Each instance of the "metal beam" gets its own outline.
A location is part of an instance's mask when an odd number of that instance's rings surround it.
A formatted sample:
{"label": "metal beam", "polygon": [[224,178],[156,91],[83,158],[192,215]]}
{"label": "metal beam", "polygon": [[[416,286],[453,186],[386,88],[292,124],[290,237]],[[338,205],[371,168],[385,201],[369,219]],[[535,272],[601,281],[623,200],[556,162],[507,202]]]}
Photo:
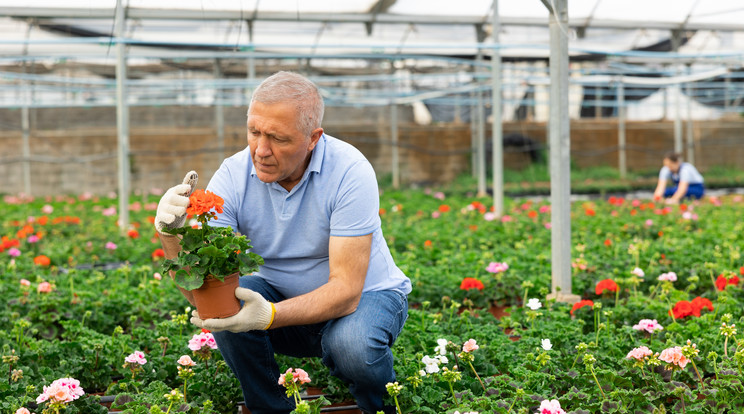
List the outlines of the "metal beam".
{"label": "metal beam", "polygon": [[[116,91],[117,113],[117,135],[118,177],[119,199],[119,226],[123,232],[129,229],[129,204],[130,178],[129,173],[130,169],[129,158],[129,113],[127,101],[126,82],[127,77],[126,46],[124,42],[116,42]],[[126,19],[125,10],[122,4],[123,0],[117,0],[115,27],[116,38],[122,38],[124,33]]]}
{"label": "metal beam", "polygon": [[[390,24],[474,25],[483,23],[484,15],[435,15],[391,14],[386,13],[372,14],[364,12],[357,13],[307,12],[302,13],[274,11],[264,12],[256,11],[250,20],[264,21],[308,22]],[[128,18],[143,20],[246,20],[245,12],[240,10],[167,9],[161,9],[132,7],[127,9]],[[115,13],[114,8],[37,7],[19,6],[17,7],[3,7],[0,11],[0,16],[22,18],[32,17],[41,18],[113,19]],[[647,29],[671,30],[678,29],[684,24],[684,29],[693,30],[743,31],[744,27],[739,23],[646,21],[642,25]],[[593,19],[590,28],[629,29],[636,29],[640,26],[637,20]],[[545,26],[545,17],[502,16],[500,20],[501,26]],[[586,17],[580,17],[568,21],[565,27],[583,27],[586,23]]]}
{"label": "metal beam", "polygon": [[552,297],[561,302],[577,302],[580,298],[572,293],[571,242],[570,167],[570,122],[568,110],[569,106],[568,92],[569,86],[568,41],[568,13],[567,0],[551,0],[555,13],[551,13],[549,25],[550,33],[550,102],[549,133],[551,205],[551,247]]}
{"label": "metal beam", "polygon": [[627,174],[626,149],[626,111],[625,102],[624,85],[621,81],[617,83],[617,95],[618,127],[618,162],[620,177],[625,180]]}
{"label": "metal beam", "polygon": [[504,208],[503,149],[502,104],[502,69],[500,51],[497,47],[499,43],[500,26],[500,22],[498,10],[498,0],[493,0],[492,7],[492,40],[493,46],[491,62],[492,94],[492,178],[493,213],[498,217],[502,217]]}

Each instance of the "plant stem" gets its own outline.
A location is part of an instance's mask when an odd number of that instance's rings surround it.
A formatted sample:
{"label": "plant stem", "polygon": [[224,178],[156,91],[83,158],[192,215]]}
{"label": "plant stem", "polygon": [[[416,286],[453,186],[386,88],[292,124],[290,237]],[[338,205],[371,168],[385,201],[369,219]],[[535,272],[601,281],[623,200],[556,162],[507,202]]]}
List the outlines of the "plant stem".
{"label": "plant stem", "polygon": [[170,411],[173,405],[173,404],[172,400],[165,414],[169,414]]}
{"label": "plant stem", "polygon": [[701,377],[694,361],[694,359],[690,358],[691,361],[694,369],[697,375],[701,385],[701,389],[705,389],[703,381]]}
{"label": "plant stem", "polygon": [[184,391],[183,396],[184,394],[184,403],[188,404],[187,397],[187,381],[188,380],[184,379]]}
{"label": "plant stem", "polygon": [[394,396],[395,406],[396,404],[396,409],[398,414],[402,414],[402,410],[401,409],[398,401],[397,396]]}
{"label": "plant stem", "polygon": [[478,380],[484,391],[485,393],[486,389],[481,379],[472,364],[472,362],[468,361],[468,363],[470,366],[475,375]]}
{"label": "plant stem", "polygon": [[459,406],[459,402],[454,392],[453,386],[451,381],[448,381],[448,384],[454,401],[456,406]]}
{"label": "plant stem", "polygon": [[724,345],[724,353],[725,357],[728,357],[727,352],[727,346],[728,336],[725,336]]}
{"label": "plant stem", "polygon": [[602,396],[603,401],[606,397],[600,384],[597,378],[593,369],[593,366],[589,365],[590,371],[596,383],[597,384]]}

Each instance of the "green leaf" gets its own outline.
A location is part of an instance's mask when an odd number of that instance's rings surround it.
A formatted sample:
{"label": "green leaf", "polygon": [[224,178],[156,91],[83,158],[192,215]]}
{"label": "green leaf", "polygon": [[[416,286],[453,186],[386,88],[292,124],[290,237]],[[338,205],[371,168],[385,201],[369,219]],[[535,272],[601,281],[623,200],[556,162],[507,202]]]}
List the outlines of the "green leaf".
{"label": "green leaf", "polygon": [[228,254],[213,245],[206,245],[198,250],[198,255],[204,257],[226,258]]}
{"label": "green leaf", "polygon": [[196,289],[202,286],[203,282],[203,277],[199,275],[193,270],[191,274],[185,270],[181,269],[175,273],[174,281],[177,285],[187,290],[191,290]]}

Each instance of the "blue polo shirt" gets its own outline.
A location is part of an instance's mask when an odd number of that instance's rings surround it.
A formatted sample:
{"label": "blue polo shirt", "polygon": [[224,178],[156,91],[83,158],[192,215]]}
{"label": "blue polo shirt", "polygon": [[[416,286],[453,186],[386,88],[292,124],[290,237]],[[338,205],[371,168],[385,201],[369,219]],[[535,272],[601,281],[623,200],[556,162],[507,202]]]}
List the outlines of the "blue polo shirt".
{"label": "blue polo shirt", "polygon": [[209,224],[215,226],[229,226],[251,239],[252,251],[263,257],[265,262],[258,274],[287,298],[307,293],[326,283],[329,277],[329,236],[351,237],[372,234],[371,254],[363,291],[396,290],[407,295],[411,290],[411,282],[395,264],[383,236],[379,214],[379,194],[375,173],[367,159],[355,148],[349,144],[325,134],[320,137],[312,153],[310,162],[299,183],[289,192],[276,182],[264,183],[257,177],[248,148],[226,159],[209,182],[207,189],[224,198],[223,213]]}

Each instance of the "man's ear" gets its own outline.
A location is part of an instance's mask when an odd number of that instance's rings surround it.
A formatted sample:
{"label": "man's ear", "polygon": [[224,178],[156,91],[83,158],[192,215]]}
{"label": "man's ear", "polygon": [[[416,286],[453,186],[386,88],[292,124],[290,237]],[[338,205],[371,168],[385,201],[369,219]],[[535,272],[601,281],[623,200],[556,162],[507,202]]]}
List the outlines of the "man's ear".
{"label": "man's ear", "polygon": [[310,142],[308,147],[308,151],[312,151],[317,144],[324,131],[323,128],[316,128],[311,134],[310,138]]}

